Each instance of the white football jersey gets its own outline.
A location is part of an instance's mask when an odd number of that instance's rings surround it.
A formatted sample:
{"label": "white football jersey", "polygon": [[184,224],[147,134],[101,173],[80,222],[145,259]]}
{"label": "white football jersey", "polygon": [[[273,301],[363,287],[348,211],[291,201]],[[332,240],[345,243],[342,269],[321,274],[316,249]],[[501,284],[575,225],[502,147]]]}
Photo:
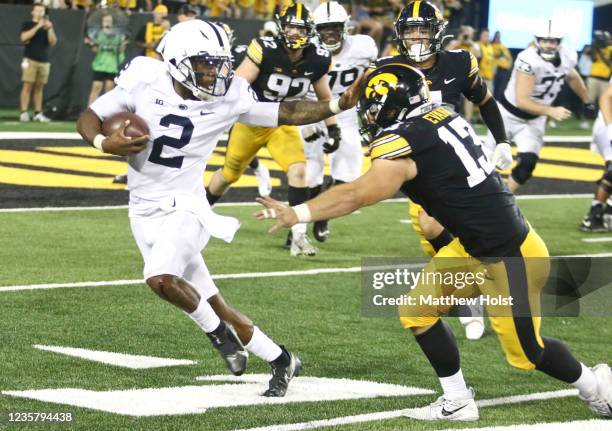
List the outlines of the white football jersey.
{"label": "white football jersey", "polygon": [[[366,68],[378,58],[378,48],[374,39],[366,35],[347,35],[338,54],[332,56],[330,71],[328,72],[330,88],[334,97],[340,97]],[[355,108],[339,113],[338,117],[347,118],[355,114]]]}
{"label": "white football jersey", "polygon": [[131,202],[134,197],[149,200],[162,199],[171,193],[181,192],[201,196],[204,192],[203,175],[206,165],[221,135],[237,121],[257,126],[268,127],[277,127],[278,104],[258,102],[255,94],[246,80],[235,76],[225,97],[210,101],[183,99],[174,91],[173,82],[163,62],[147,57],[137,57],[128,64],[116,79],[117,87],[92,103],[91,109],[103,120],[118,112],[127,111],[133,112],[145,120],[149,129],[151,139],[144,150],[128,158],[128,181]]}
{"label": "white football jersey", "polygon": [[577,61],[577,55],[576,51],[562,45],[559,47],[560,64],[556,66],[551,62],[545,60],[539,55],[535,46],[531,46],[519,53],[515,62],[511,77],[504,93],[506,100],[516,107],[516,78],[517,70],[531,75],[535,76],[535,85],[531,97],[535,99],[540,103],[550,106],[560,91],[566,76],[571,70],[575,68]]}

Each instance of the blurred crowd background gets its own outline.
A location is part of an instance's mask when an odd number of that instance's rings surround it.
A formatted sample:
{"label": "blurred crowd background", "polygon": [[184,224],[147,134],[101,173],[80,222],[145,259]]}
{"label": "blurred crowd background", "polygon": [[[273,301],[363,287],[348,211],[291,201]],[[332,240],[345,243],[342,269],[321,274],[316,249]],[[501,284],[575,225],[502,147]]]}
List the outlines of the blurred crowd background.
{"label": "blurred crowd background", "polygon": [[[137,55],[156,56],[155,46],[169,27],[180,20],[203,18],[227,23],[234,31],[235,43],[244,44],[261,33],[274,34],[273,15],[290,0],[46,0],[40,2],[0,0],[0,59],[6,78],[0,81],[1,106],[20,108],[22,121],[36,120],[73,119],[101,93],[112,88],[114,78],[125,62]],[[505,88],[517,50],[510,50],[504,43],[504,35],[487,29],[488,0],[438,0],[433,2],[442,10],[448,26],[445,49],[468,49],[479,59],[481,74],[497,97]],[[371,35],[379,45],[380,53],[395,54],[393,22],[405,3],[401,0],[339,0],[351,14],[351,32]],[[608,83],[611,62],[610,6],[596,10],[592,43],[583,47],[579,54],[578,70],[594,93],[601,82]],[[33,72],[36,61],[24,63],[29,44],[36,40],[42,51],[32,55],[50,66],[46,72]],[[580,101],[569,92],[561,92],[557,103],[569,107],[580,117],[581,110]],[[319,4],[319,0],[304,0],[305,4],[312,10]],[[32,85],[23,85],[26,70]],[[31,30],[30,39],[24,40],[24,30]],[[34,104],[33,116],[29,107],[31,99]],[[43,106],[37,106],[38,99],[43,99]],[[56,39],[53,43],[50,31]]]}

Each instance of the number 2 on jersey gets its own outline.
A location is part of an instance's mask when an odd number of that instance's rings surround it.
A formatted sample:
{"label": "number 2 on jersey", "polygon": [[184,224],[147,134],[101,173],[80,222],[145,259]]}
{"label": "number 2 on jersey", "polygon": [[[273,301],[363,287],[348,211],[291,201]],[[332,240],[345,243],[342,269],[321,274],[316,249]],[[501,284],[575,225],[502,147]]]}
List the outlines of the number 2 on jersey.
{"label": "number 2 on jersey", "polygon": [[[453,130],[455,134],[450,131],[447,127],[441,126],[438,130],[439,137],[446,143],[452,146],[455,152],[464,166],[468,173],[467,181],[470,188],[474,187],[484,181],[488,175],[493,171],[494,167],[486,158],[483,153],[477,160],[474,159],[462,141],[469,136],[477,147],[481,147],[481,142],[470,125],[462,117],[457,117],[448,124]],[[461,140],[457,139],[457,134]]]}
{"label": "number 2 on jersey", "polygon": [[173,148],[179,149],[184,147],[189,143],[193,133],[194,127],[193,123],[189,118],[171,114],[161,117],[160,126],[167,127],[174,125],[181,126],[182,130],[180,138],[176,138],[164,135],[157,138],[153,141],[153,146],[148,161],[156,164],[163,165],[168,167],[180,169],[182,165],[184,156],[166,157],[162,157],[163,146],[167,145]]}

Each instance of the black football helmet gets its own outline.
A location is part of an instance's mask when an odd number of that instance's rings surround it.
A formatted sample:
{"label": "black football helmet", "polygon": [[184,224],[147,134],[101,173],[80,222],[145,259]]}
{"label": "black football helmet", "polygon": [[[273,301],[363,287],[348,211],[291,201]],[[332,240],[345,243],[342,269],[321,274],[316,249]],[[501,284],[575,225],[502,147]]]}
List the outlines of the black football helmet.
{"label": "black football helmet", "polygon": [[416,0],[408,3],[401,11],[395,23],[396,42],[400,53],[415,63],[423,62],[441,50],[446,24],[441,13],[437,7],[429,2]]}
{"label": "black football helmet", "polygon": [[[279,36],[288,49],[295,50],[303,48],[307,46],[311,43],[311,39],[314,35],[314,25],[312,19],[312,14],[306,5],[298,2],[290,5],[280,10],[275,14],[275,18],[279,31]],[[292,26],[301,27],[306,29],[305,36],[287,36],[287,26]]]}
{"label": "black football helmet", "polygon": [[409,113],[430,101],[429,91],[425,76],[416,68],[406,64],[396,63],[390,63],[377,68],[368,77],[358,105],[358,111],[360,122],[360,132],[364,140],[370,142],[380,129],[388,127],[396,122],[405,120]]}

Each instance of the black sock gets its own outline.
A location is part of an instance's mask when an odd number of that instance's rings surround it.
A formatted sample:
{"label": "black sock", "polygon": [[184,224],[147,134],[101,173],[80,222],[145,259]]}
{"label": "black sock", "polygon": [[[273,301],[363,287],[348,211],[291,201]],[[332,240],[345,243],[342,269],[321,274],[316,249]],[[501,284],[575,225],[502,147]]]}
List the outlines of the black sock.
{"label": "black sock", "polygon": [[301,204],[308,200],[308,187],[295,187],[289,186],[288,191],[288,201],[290,206],[293,206]]}
{"label": "black sock", "polygon": [[221,320],[217,328],[211,332],[209,333],[218,337],[224,334],[226,330],[226,325],[224,321],[222,320]]}
{"label": "black sock", "polygon": [[206,187],[206,197],[210,205],[213,206],[221,197],[222,196],[213,195]]}
{"label": "black sock", "polygon": [[309,190],[308,199],[312,199],[319,195],[322,191],[322,185],[317,185],[319,186],[309,188]]}
{"label": "black sock", "polygon": [[432,239],[428,240],[436,252],[437,252],[442,248],[450,243],[453,239],[454,238],[450,232],[446,229],[444,229],[437,237]]}
{"label": "black sock", "polygon": [[284,346],[280,346],[282,351],[280,355],[277,358],[270,362],[270,364],[276,367],[285,367],[289,366],[291,359],[287,351]]}
{"label": "black sock", "polygon": [[543,337],[544,345],[544,351],[539,362],[536,366],[537,370],[541,371],[550,376],[567,383],[572,383],[578,380],[582,372],[581,364],[576,360],[565,344],[558,340],[553,338]]}
{"label": "black sock", "polygon": [[460,362],[459,353],[455,338],[449,327],[440,319],[428,331],[422,334],[415,336],[415,338],[420,347],[434,369],[438,377],[447,377],[456,374],[460,369]]}
{"label": "black sock", "polygon": [[250,168],[253,169],[257,169],[259,165],[259,161],[257,157],[254,157],[251,161],[249,165]]}

